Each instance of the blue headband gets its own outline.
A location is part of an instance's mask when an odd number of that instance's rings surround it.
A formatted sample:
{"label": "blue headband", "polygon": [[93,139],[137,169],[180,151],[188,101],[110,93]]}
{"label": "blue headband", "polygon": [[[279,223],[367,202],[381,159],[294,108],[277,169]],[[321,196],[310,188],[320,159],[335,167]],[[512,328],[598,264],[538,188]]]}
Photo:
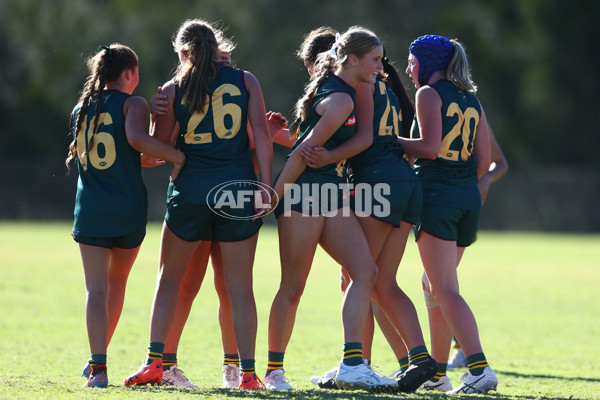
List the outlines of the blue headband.
{"label": "blue headband", "polygon": [[425,35],[418,38],[410,44],[409,51],[418,59],[419,65],[419,70],[418,79],[421,86],[426,85],[432,75],[437,71],[444,70],[448,65],[451,59],[453,51],[453,45],[447,38],[437,35]]}

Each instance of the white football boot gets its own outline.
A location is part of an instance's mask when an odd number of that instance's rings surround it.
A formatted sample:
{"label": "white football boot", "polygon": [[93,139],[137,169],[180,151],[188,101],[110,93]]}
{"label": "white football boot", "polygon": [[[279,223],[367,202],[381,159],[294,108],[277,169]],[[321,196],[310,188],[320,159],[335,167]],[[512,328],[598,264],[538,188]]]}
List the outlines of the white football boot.
{"label": "white football boot", "polygon": [[182,387],[197,388],[198,386],[187,379],[184,374],[184,371],[178,368],[177,365],[171,365],[168,369],[163,371],[161,385],[166,386],[175,386]]}
{"label": "white football boot", "polygon": [[285,377],[284,370],[280,369],[276,369],[269,373],[264,379],[264,385],[267,390],[280,391],[291,390],[294,388],[290,384],[288,379]]}
{"label": "white football boot", "polygon": [[224,364],[222,368],[222,379],[223,377],[222,386],[225,388],[238,388],[240,384],[241,376],[241,371],[239,366],[234,364]]}
{"label": "white football boot", "polygon": [[439,391],[445,393],[453,389],[452,385],[448,377],[449,376],[444,375],[436,382],[429,380],[422,384],[419,388],[419,390],[434,391]]}
{"label": "white football boot", "polygon": [[311,376],[310,381],[321,388],[326,389],[339,389],[335,382],[335,378],[337,374],[339,366],[337,366],[325,372],[323,375],[319,376],[320,375]]}
{"label": "white football boot", "polygon": [[461,378],[461,384],[456,388],[447,392],[448,394],[475,393],[486,393],[491,390],[497,390],[498,380],[492,369],[489,367],[485,367],[482,375],[474,376],[468,370]]}
{"label": "white football boot", "polygon": [[362,389],[370,391],[391,391],[397,389],[397,383],[395,380],[376,374],[368,365],[363,363],[355,366],[350,366],[343,363],[340,363],[337,374],[335,378],[335,382],[339,388],[347,389],[351,390],[356,389]]}

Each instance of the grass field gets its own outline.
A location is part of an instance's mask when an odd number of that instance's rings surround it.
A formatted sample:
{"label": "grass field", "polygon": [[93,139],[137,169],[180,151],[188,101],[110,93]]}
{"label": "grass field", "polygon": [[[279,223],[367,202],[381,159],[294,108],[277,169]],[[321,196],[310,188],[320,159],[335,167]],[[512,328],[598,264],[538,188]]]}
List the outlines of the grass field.
{"label": "grass field", "polygon": [[[0,227],[0,252],[1,256],[0,303],[3,312],[0,321],[0,399],[160,399],[256,398],[359,399],[396,397],[438,399],[444,394],[419,393],[412,395],[374,395],[364,392],[331,392],[315,389],[308,380],[311,375],[321,373],[337,364],[341,353],[339,270],[332,260],[319,250],[298,314],[295,330],[286,354],[286,373],[297,390],[290,393],[248,393],[220,388],[221,350],[217,313],[217,302],[210,271],[195,303],[179,349],[179,361],[187,376],[202,388],[185,390],[153,387],[128,389],[122,386],[123,379],[137,368],[145,356],[150,308],[155,284],[160,226],[150,223],[147,237],[131,274],[123,313],[108,354],[110,387],[106,390],[80,389],[84,381],[79,374],[89,354],[84,317],[85,290],[77,246],[70,237],[70,223],[1,222]],[[479,240],[466,254],[460,269],[461,290],[476,315],[485,352],[500,381],[498,392],[476,398],[533,400],[542,399],[600,399],[600,346],[596,340],[600,334],[600,235],[578,235],[504,232],[481,232]],[[279,282],[279,267],[276,229],[266,226],[261,232],[255,266],[255,291],[259,321],[256,361],[262,375],[266,366],[268,312]],[[428,328],[425,308],[420,286],[421,267],[415,245],[411,240],[398,275],[399,282],[416,304],[425,333]],[[397,361],[378,331],[373,348],[374,363],[389,373],[397,369]],[[463,371],[449,371],[450,380],[456,385]]]}

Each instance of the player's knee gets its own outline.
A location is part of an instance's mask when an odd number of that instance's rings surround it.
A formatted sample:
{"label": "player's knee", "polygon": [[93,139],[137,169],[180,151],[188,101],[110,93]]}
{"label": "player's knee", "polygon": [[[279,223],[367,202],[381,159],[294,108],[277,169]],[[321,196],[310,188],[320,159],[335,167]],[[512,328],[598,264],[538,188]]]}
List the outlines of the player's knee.
{"label": "player's knee", "polygon": [[453,304],[460,296],[457,290],[453,288],[443,287],[432,287],[431,290],[432,295],[434,296],[438,304]]}
{"label": "player's knee", "polygon": [[385,281],[381,279],[378,279],[375,284],[373,290],[373,296],[374,300],[378,303],[385,302],[389,299],[393,297],[395,293],[394,293],[398,288],[398,284],[394,281]]}
{"label": "player's knee", "polygon": [[180,289],[180,296],[182,295],[186,296],[190,296],[193,298],[195,298],[200,289],[202,282],[202,280],[196,280],[198,281],[190,280],[186,280],[184,279],[181,284]]}
{"label": "player's knee", "polygon": [[104,301],[107,297],[108,289],[105,285],[94,285],[87,288],[87,293],[88,301],[90,300],[95,301],[100,300]]}
{"label": "player's knee", "polygon": [[186,302],[194,300],[196,296],[199,291],[200,287],[201,286],[197,285],[186,284],[185,281],[181,284],[179,292],[179,299]]}
{"label": "player's knee", "polygon": [[167,273],[161,273],[158,281],[157,290],[161,292],[168,292],[179,293],[181,287],[182,279],[176,275]]}
{"label": "player's knee", "polygon": [[353,268],[348,268],[350,275],[351,280],[357,283],[373,288],[376,284],[378,273],[378,269],[376,263],[371,259],[356,264]]}
{"label": "player's knee", "polygon": [[299,303],[304,291],[304,285],[292,285],[280,289],[281,293],[287,302],[291,304],[297,304]]}
{"label": "player's knee", "polygon": [[361,278],[362,282],[372,288],[374,288],[377,281],[377,274],[378,272],[377,267],[374,263],[372,267],[373,268],[365,269],[366,270],[361,273]]}
{"label": "player's knee", "polygon": [[127,284],[128,278],[128,276],[118,276],[120,277],[113,278],[109,280],[109,286],[116,289],[121,288],[125,288]]}
{"label": "player's knee", "polygon": [[215,290],[217,294],[219,301],[219,302],[223,303],[225,302],[229,302],[229,299],[227,291],[224,285],[223,286],[215,285]]}

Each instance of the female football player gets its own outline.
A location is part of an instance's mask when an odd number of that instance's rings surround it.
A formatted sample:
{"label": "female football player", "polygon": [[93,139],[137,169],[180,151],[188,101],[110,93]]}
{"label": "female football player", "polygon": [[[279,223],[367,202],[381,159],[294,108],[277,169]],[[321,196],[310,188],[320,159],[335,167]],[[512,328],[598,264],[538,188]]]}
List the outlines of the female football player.
{"label": "female football player", "polygon": [[146,127],[147,105],[144,99],[130,95],[139,83],[138,57],[129,47],[119,44],[101,46],[98,53],[86,61],[90,73],[71,117],[71,126],[73,137],[66,164],[76,158],[79,175],[74,216],[73,237],[79,245],[87,289],[86,320],[91,356],[83,375],[88,377],[86,387],[107,387],[106,359],[107,347],[118,322],[122,310],[127,279],[145,234],[147,213],[146,190],[142,181],[140,153],[172,162],[174,166],[171,179],[177,178],[185,161],[183,153],[168,146],[148,135]]}
{"label": "female football player", "polygon": [[418,38],[410,45],[407,72],[417,89],[415,121],[411,139],[399,138],[407,153],[416,157],[415,170],[422,182],[424,199],[423,208],[417,228],[417,242],[427,280],[426,303],[430,311],[431,330],[446,341],[432,340],[433,357],[445,361],[449,352],[451,333],[457,338],[467,357],[469,371],[462,377],[462,383],[450,393],[466,393],[485,392],[496,389],[498,381],[483,352],[474,315],[459,291],[457,268],[465,249],[475,240],[481,204],[481,198],[477,180],[487,172],[490,164],[490,146],[485,113],[475,94],[477,88],[472,81],[465,52],[460,42],[436,35],[426,35]]}
{"label": "female football player", "polygon": [[[154,135],[165,143],[169,142],[175,123],[179,123],[181,133],[176,143],[187,155],[188,164],[177,179],[169,185],[167,213],[162,237],[158,279],[152,314],[149,351],[146,363],[124,382],[126,386],[160,382],[162,378],[162,357],[165,343],[173,321],[180,287],[190,261],[198,246],[204,241],[218,241],[223,257],[224,279],[231,304],[234,331],[243,374],[241,388],[258,389],[261,384],[255,373],[254,357],[257,319],[252,284],[252,271],[258,230],[263,222],[250,217],[260,217],[265,210],[256,210],[254,205],[246,203],[244,208],[230,207],[226,211],[239,219],[228,219],[211,211],[217,202],[209,196],[210,190],[221,183],[229,181],[256,181],[245,122],[247,115],[253,130],[262,184],[271,186],[272,145],[269,136],[263,98],[259,83],[252,74],[218,62],[218,39],[212,26],[201,20],[190,20],[181,25],[173,45],[181,61],[173,79],[163,86],[163,91],[167,96],[169,108],[165,115],[156,117]],[[262,204],[269,203],[269,193],[261,190]],[[233,198],[237,197],[238,186],[231,186]]]}

